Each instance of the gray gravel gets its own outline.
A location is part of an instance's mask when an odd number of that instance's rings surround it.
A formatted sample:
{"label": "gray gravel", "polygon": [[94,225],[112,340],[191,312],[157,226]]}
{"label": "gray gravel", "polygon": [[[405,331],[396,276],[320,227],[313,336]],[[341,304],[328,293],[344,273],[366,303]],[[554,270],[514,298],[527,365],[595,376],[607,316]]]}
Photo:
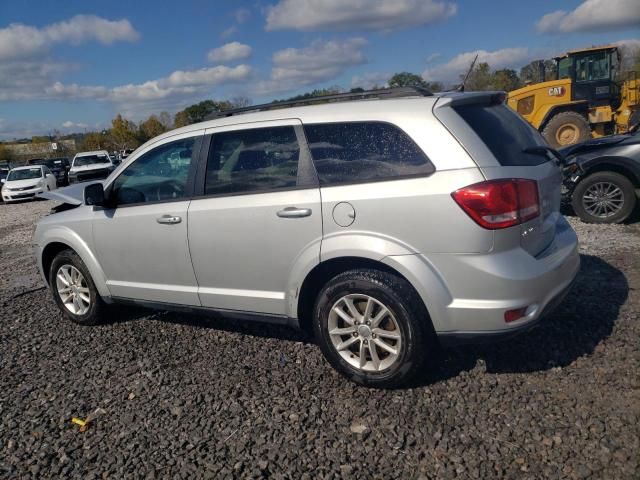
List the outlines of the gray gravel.
{"label": "gray gravel", "polygon": [[[0,477],[165,478],[593,478],[630,479],[640,477],[640,350],[639,346],[640,224],[625,226],[588,226],[571,219],[582,240],[582,268],[577,284],[565,302],[541,328],[506,344],[448,350],[439,354],[439,364],[412,388],[390,391],[368,390],[345,381],[325,363],[318,349],[295,330],[170,313],[118,309],[109,325],[84,329],[63,320],[46,290],[28,291],[41,285],[29,250],[33,221],[48,211],[50,202],[34,202],[0,206],[0,299]],[[103,410],[84,433],[70,421],[72,417],[84,418],[99,408]]]}

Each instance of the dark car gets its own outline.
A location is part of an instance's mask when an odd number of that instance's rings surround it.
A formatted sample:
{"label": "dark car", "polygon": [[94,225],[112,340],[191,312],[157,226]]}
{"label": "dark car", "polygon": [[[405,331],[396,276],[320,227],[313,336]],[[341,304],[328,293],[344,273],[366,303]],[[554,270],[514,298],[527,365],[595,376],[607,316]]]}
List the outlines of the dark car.
{"label": "dark car", "polygon": [[638,202],[637,198],[640,191],[640,131],[636,128],[634,132],[591,140],[586,142],[566,147],[560,150],[565,157],[563,192],[566,200],[571,202],[574,212],[586,223],[622,223],[631,216]]}
{"label": "dark car", "polygon": [[5,180],[9,172],[14,166],[11,162],[1,161],[0,162],[0,181],[4,181]]}
{"label": "dark car", "polygon": [[28,165],[46,165],[51,171],[55,175],[58,186],[65,186],[69,184],[68,179],[68,172],[70,168],[70,163],[68,158],[64,157],[58,157],[60,158],[40,159],[32,159],[28,161]]}

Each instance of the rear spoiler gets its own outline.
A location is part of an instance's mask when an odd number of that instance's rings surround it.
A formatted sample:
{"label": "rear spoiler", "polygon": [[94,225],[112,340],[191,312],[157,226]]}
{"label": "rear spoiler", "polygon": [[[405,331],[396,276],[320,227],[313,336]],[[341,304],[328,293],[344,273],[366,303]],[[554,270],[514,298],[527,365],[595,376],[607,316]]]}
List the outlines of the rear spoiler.
{"label": "rear spoiler", "polygon": [[433,108],[435,109],[445,107],[450,107],[475,104],[486,105],[496,105],[504,103],[506,101],[507,95],[505,91],[484,91],[482,92],[446,92],[435,94],[437,98]]}

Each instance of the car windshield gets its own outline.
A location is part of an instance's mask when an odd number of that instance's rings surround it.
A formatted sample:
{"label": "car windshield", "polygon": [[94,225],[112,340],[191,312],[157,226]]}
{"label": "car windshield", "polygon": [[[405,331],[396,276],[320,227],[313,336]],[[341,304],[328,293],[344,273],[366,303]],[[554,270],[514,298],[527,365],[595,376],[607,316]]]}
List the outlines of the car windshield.
{"label": "car windshield", "polygon": [[42,174],[42,171],[40,167],[36,168],[22,169],[16,170],[12,170],[7,177],[7,181],[14,181],[41,178]]}
{"label": "car windshield", "polygon": [[73,166],[76,167],[97,164],[107,164],[111,162],[108,156],[104,154],[98,154],[96,155],[91,155],[79,157],[76,157],[73,162]]}

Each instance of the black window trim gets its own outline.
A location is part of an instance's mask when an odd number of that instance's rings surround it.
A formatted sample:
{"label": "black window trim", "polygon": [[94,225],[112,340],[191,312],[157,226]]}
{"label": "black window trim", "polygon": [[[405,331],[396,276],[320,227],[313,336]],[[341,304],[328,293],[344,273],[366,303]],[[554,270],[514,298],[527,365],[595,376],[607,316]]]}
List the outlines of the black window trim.
{"label": "black window trim", "polygon": [[144,153],[140,155],[133,161],[127,164],[109,184],[105,190],[105,197],[110,199],[112,194],[114,184],[117,179],[124,171],[143,157],[157,149],[174,142],[191,138],[195,139],[192,152],[197,152],[192,155],[192,162],[190,163],[185,190],[185,196],[181,198],[177,199],[158,200],[147,202],[141,202],[109,206],[104,208],[106,210],[114,210],[122,208],[180,202],[193,200],[196,174],[197,167],[200,163],[204,142],[205,133],[200,134],[167,141],[154,146]]}
{"label": "black window trim", "polygon": [[300,120],[296,118],[297,124],[271,124],[260,127],[260,122],[254,122],[236,125],[241,127],[218,132],[218,134],[264,128],[293,127],[299,147],[299,153],[296,185],[291,187],[271,188],[241,192],[206,194],[206,171],[209,152],[214,143],[216,132],[212,132],[204,136],[202,148],[194,183],[193,200],[265,194],[300,190],[315,189],[319,188],[319,182]]}
{"label": "black window trim", "polygon": [[[372,123],[389,125],[397,129],[409,138],[424,156],[433,170],[429,173],[423,173],[402,175],[381,177],[371,179],[355,180],[347,180],[323,185],[320,181],[320,176],[316,173],[318,180],[319,187],[323,189],[341,186],[356,185],[371,183],[376,183],[421,178],[427,178],[433,175],[437,170],[435,165],[420,145],[401,127],[395,123],[388,121],[372,119],[357,119],[359,120],[337,121],[303,123],[303,127],[319,125],[349,124],[364,123]],[[316,172],[315,163],[308,142],[306,143],[313,162],[314,168]],[[305,140],[307,142],[305,130]]]}

